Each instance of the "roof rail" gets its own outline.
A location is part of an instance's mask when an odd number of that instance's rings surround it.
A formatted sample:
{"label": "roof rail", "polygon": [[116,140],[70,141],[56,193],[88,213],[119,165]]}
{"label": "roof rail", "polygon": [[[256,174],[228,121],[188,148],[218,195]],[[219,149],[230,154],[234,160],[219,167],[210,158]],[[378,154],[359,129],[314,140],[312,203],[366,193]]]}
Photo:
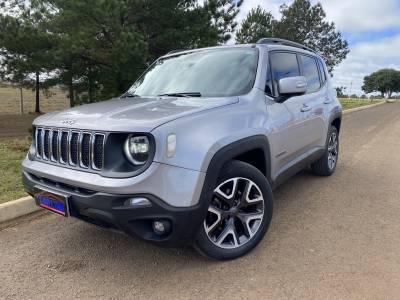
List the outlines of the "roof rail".
{"label": "roof rail", "polygon": [[184,51],[187,51],[184,49],[175,49],[177,50],[172,50],[167,53],[166,55],[172,54]]}
{"label": "roof rail", "polygon": [[263,38],[259,40],[258,39],[257,44],[277,44],[281,45],[290,46],[303,49],[303,50],[307,50],[313,52],[313,53],[317,53],[318,52],[314,50],[301,44],[287,40],[283,39],[275,38]]}

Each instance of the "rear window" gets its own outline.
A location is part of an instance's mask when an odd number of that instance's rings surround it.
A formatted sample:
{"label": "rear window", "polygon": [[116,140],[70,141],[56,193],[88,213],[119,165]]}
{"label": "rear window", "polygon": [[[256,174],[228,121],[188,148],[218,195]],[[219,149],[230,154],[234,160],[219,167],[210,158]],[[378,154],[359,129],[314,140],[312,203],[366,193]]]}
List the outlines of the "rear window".
{"label": "rear window", "polygon": [[308,56],[303,55],[299,55],[301,67],[302,67],[303,76],[305,76],[307,80],[307,93],[311,93],[317,91],[321,86],[318,69],[317,62],[315,58]]}

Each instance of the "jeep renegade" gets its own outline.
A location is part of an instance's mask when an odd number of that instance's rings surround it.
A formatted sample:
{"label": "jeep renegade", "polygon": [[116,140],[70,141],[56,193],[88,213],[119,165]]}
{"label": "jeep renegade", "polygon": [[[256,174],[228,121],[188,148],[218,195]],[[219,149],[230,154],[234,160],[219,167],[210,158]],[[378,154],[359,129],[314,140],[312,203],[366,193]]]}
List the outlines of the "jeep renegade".
{"label": "jeep renegade", "polygon": [[278,39],[262,39],[257,44],[226,46],[171,52],[155,61],[123,96],[108,101],[84,105],[40,116],[33,122],[33,142],[23,163],[23,181],[26,191],[35,198],[37,205],[66,217],[71,216],[96,225],[122,231],[147,241],[167,246],[191,245],[204,255],[221,260],[233,259],[246,254],[260,242],[269,227],[273,210],[273,189],[285,180],[307,166],[317,175],[328,176],[334,172],[337,164],[342,109],[331,83],[324,60],[315,51],[297,43]]}

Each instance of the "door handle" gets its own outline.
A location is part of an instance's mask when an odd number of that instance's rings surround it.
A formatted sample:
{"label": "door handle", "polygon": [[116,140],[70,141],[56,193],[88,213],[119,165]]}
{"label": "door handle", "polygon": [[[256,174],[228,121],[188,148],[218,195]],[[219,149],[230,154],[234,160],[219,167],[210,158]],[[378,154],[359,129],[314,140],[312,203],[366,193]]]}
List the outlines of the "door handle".
{"label": "door handle", "polygon": [[329,97],[325,97],[325,99],[323,103],[326,104],[330,104],[332,102],[330,98]]}
{"label": "door handle", "polygon": [[301,112],[306,112],[311,110],[311,107],[305,104],[304,103],[301,109],[300,108]]}

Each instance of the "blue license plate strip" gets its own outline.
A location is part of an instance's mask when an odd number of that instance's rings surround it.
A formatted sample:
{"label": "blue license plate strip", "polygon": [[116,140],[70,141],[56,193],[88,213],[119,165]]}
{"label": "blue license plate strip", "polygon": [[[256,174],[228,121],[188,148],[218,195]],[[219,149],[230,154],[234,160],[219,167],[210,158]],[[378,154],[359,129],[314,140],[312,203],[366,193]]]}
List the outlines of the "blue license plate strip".
{"label": "blue license plate strip", "polygon": [[68,205],[67,198],[64,196],[45,191],[43,191],[35,195],[37,204],[41,207],[66,217],[68,216]]}

